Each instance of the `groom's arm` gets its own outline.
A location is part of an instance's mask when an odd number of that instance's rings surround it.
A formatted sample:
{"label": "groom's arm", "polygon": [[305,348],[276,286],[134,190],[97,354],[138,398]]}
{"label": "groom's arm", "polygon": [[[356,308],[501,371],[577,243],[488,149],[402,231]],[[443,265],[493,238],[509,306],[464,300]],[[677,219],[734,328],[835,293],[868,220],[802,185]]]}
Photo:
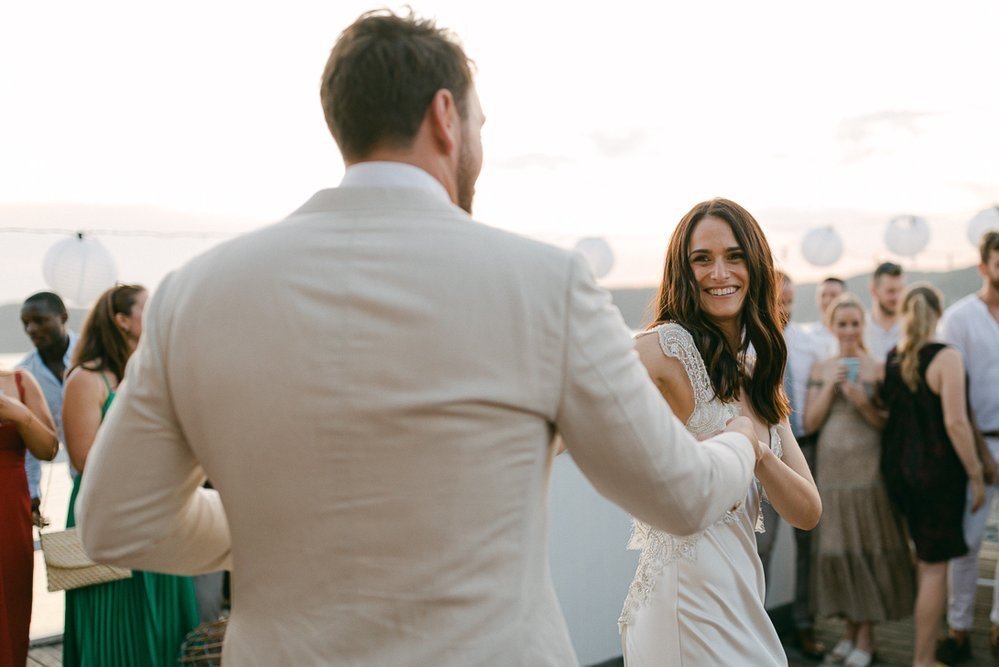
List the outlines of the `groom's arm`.
{"label": "groom's arm", "polygon": [[642,521],[673,534],[689,534],[705,528],[745,497],[755,465],[755,450],[746,437],[737,433],[726,433],[699,443],[679,422],[652,383],[633,348],[633,341],[608,293],[596,285],[580,258],[575,258],[571,269],[562,396],[557,416],[557,426],[578,467],[600,493]]}
{"label": "groom's arm", "polygon": [[179,574],[193,574],[231,569],[229,529],[224,509],[217,491],[200,488],[206,478],[183,434],[174,409],[166,371],[172,303],[169,278],[163,282],[147,308],[142,342],[128,365],[126,377],[88,455],[76,511],[85,550],[96,561],[137,569]]}

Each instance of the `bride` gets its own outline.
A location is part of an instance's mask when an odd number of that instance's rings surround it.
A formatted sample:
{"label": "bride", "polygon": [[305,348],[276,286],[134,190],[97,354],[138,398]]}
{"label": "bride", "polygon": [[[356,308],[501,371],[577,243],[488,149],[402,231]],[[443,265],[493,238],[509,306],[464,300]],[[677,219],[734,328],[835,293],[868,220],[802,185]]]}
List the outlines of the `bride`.
{"label": "bride", "polygon": [[728,420],[740,413],[752,419],[759,439],[770,446],[759,448],[754,481],[743,500],[702,533],[683,537],[667,534],[636,521],[630,547],[641,549],[641,557],[619,621],[626,665],[787,665],[786,655],[764,608],[764,572],[757,553],[754,529],[762,531],[761,498],[764,494],[779,514],[794,527],[811,530],[820,519],[821,505],[816,486],[788,424],[789,404],[782,387],[787,352],[778,307],[779,288],[769,247],[757,222],[745,209],[730,200],[714,199],[698,204],[681,219],[670,240],[657,303],[656,324],[637,338],[636,349],[667,402],[691,433],[703,439],[721,431]]}

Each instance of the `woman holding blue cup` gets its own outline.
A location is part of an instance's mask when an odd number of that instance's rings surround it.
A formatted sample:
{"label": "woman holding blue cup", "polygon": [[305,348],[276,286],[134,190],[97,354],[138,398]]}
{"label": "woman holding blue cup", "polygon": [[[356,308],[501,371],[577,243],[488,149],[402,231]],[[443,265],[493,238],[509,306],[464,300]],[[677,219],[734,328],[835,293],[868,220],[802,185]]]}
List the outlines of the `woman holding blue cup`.
{"label": "woman holding blue cup", "polygon": [[828,663],[859,667],[871,664],[875,652],[874,625],[911,615],[914,602],[914,572],[904,525],[888,497],[880,472],[881,434],[887,415],[876,398],[884,378],[884,365],[871,357],[864,345],[865,312],[861,303],[851,294],[843,294],[832,304],[827,313],[827,326],[838,339],[838,355],[814,365],[810,377],[804,418],[806,432],[818,431],[816,479],[824,510],[823,519],[813,540],[812,601],[817,616],[839,616],[847,620],[842,638],[827,656]]}

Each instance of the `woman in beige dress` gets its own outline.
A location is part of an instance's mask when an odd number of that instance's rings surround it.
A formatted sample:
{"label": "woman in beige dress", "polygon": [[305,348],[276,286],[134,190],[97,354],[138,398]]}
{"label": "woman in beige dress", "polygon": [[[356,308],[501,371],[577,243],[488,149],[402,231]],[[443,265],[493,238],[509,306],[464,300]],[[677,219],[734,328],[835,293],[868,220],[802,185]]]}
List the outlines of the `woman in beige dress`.
{"label": "woman in beige dress", "polygon": [[884,365],[874,360],[864,348],[864,309],[854,295],[844,294],[833,303],[827,315],[829,329],[838,337],[839,355],[814,365],[810,376],[805,413],[805,431],[819,433],[817,448],[817,483],[824,510],[823,521],[812,544],[816,559],[812,569],[813,588],[811,597],[817,616],[844,616],[846,624],[843,636],[827,657],[827,662],[862,667],[871,664],[875,650],[873,625],[910,616],[914,606],[914,574],[909,547],[902,521],[889,500],[880,472],[881,434],[887,415],[874,399],[884,378]]}

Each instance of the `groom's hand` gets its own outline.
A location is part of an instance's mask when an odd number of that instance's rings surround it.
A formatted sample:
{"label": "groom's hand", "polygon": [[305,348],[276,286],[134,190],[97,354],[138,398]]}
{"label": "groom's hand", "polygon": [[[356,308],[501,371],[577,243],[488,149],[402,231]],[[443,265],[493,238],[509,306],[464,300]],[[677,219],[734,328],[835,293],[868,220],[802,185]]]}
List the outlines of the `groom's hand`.
{"label": "groom's hand", "polygon": [[753,446],[757,463],[762,457],[763,453],[761,445],[757,437],[755,429],[751,420],[745,416],[737,416],[726,423],[726,432],[732,432],[741,434],[745,436]]}

